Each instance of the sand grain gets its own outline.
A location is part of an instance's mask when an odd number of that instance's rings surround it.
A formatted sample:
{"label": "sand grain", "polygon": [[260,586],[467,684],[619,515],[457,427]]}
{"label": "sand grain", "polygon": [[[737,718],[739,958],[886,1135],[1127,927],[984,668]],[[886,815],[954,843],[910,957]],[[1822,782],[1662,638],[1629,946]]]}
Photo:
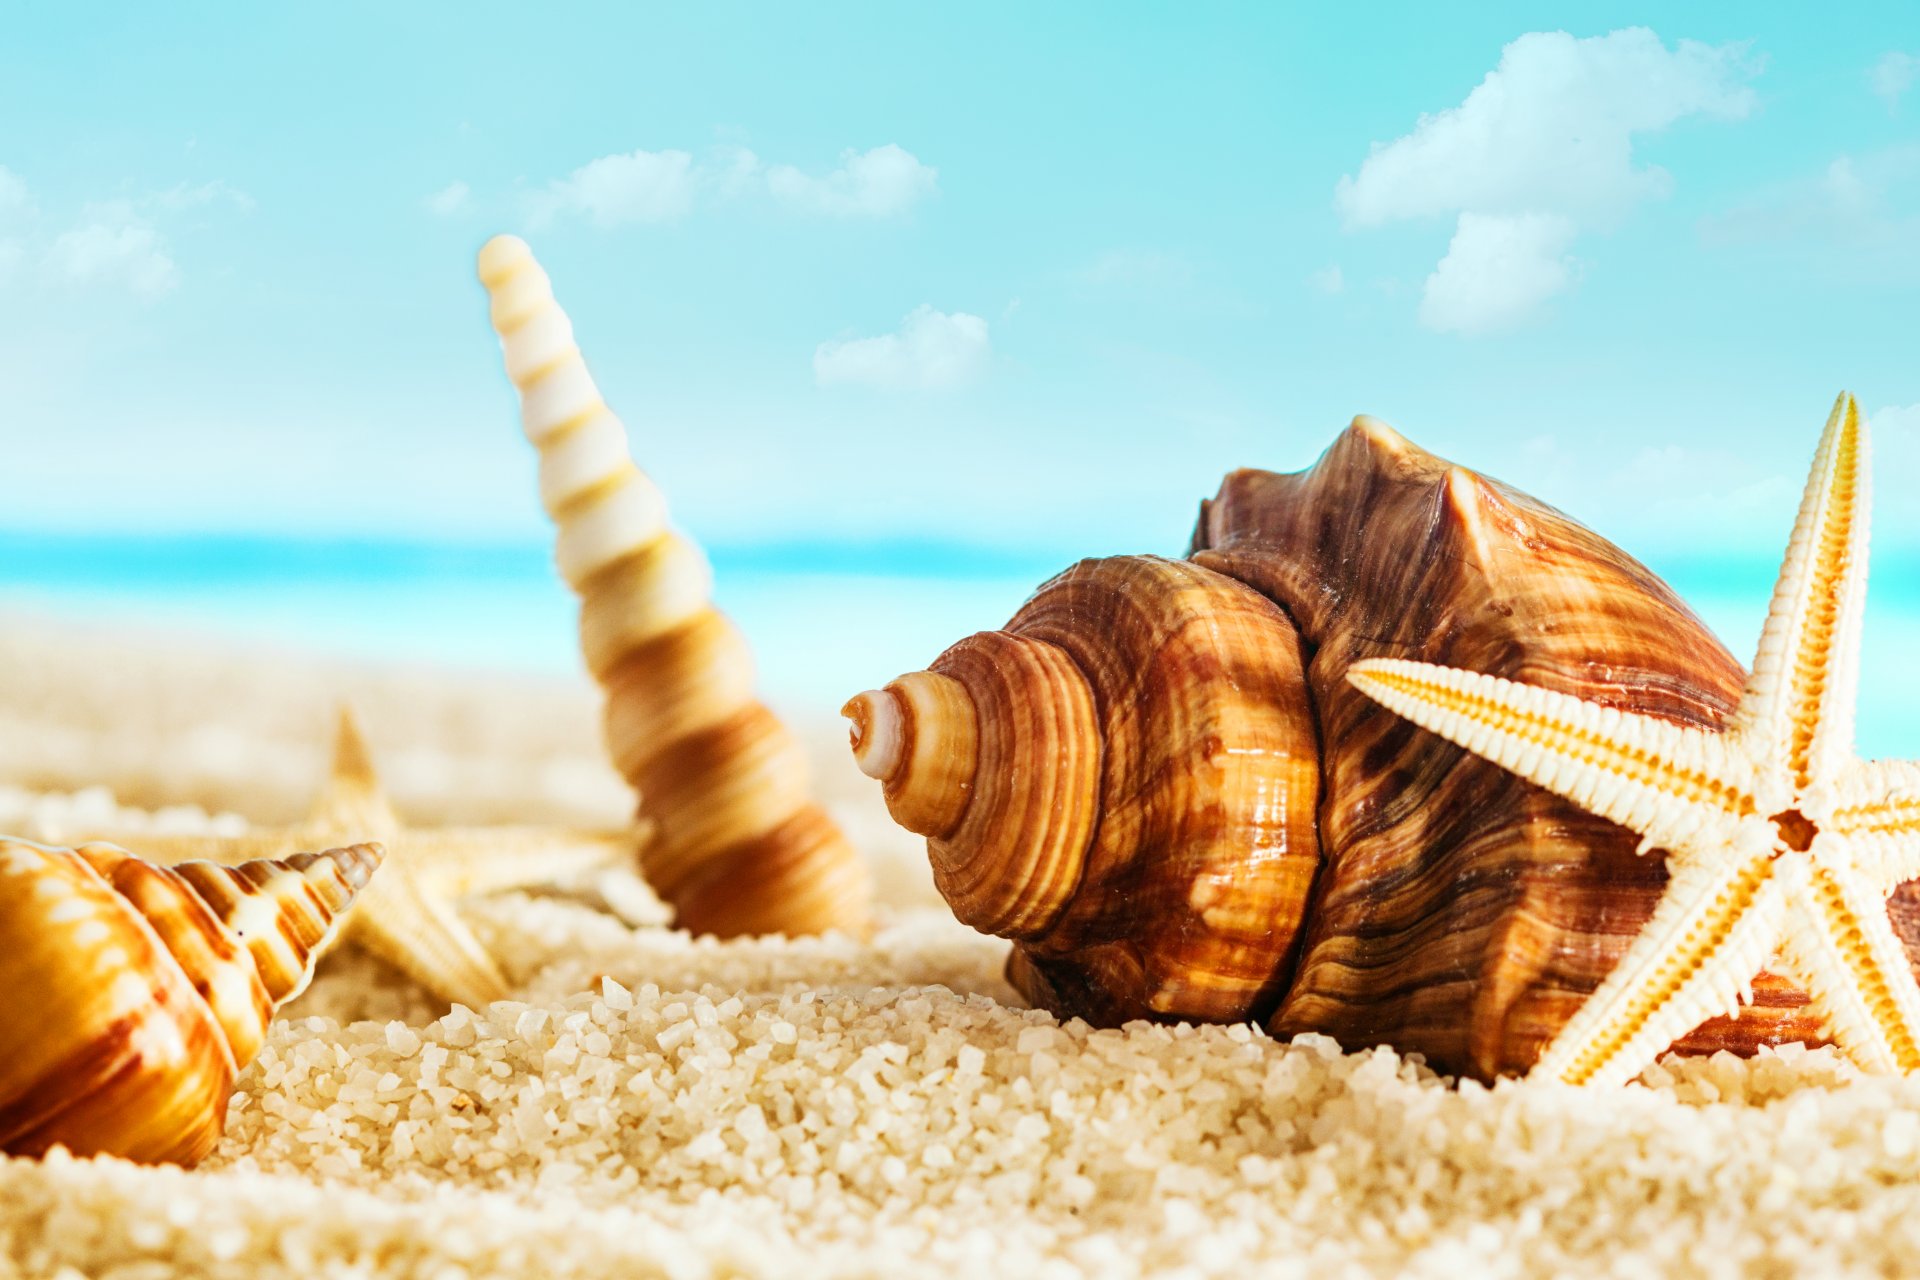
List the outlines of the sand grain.
{"label": "sand grain", "polygon": [[[1610,1093],[1514,1084],[1454,1087],[1385,1051],[1345,1054],[1323,1038],[1280,1044],[1249,1027],[1092,1029],[1022,1008],[999,976],[1004,949],[931,906],[910,844],[874,821],[871,802],[849,788],[835,803],[883,865],[883,927],[874,939],[698,941],[666,929],[641,888],[503,894],[464,905],[482,938],[501,955],[521,999],[476,1011],[439,1009],[377,962],[346,952],[331,959],[240,1081],[225,1142],[201,1170],[143,1169],[112,1160],[0,1160],[0,1276],[787,1276],[1898,1275],[1920,1254],[1920,1080],[1862,1080],[1826,1050],[1666,1064],[1644,1085]],[[407,799],[439,816],[472,821],[471,780],[511,776],[546,817],[591,821],[606,794],[555,778],[593,778],[590,703],[561,695],[542,722],[536,696],[364,675],[417,762]],[[279,819],[289,804],[303,716],[322,742],[336,671],[279,660],[276,710],[193,707],[201,660],[145,656],[120,694],[166,679],[180,708],[132,721],[147,739],[189,722],[266,742],[257,810],[241,763],[220,774],[187,753],[168,766],[201,785],[158,821],[177,829]],[[59,760],[1,776],[0,825],[44,828],[130,815],[95,782],[144,798],[166,781],[146,766],[116,775],[109,715],[83,691],[87,668],[38,652],[32,697],[0,684],[0,726],[53,726],[76,753],[107,762],[84,779]],[[512,736],[480,730],[490,706],[535,725]],[[637,926],[600,909],[605,896],[640,902]],[[542,757],[580,762],[578,774],[527,772]],[[0,759],[29,759],[33,744],[10,737]]]}

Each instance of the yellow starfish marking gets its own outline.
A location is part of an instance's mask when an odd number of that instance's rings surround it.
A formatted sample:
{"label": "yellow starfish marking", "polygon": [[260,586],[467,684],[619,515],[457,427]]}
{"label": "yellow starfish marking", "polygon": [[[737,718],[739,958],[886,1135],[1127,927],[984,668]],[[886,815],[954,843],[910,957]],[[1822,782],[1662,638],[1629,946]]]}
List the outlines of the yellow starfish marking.
{"label": "yellow starfish marking", "polygon": [[1887,894],[1920,873],[1920,763],[1859,761],[1853,753],[1853,722],[1867,565],[1870,442],[1853,397],[1842,393],[1826,426],[1743,701],[1724,734],[1688,728],[1486,675],[1390,658],[1355,662],[1348,676],[1361,691],[1410,721],[1643,836],[1642,847],[1666,850],[1670,881],[1647,924],[1617,966],[1545,1050],[1533,1073],[1574,1083],[1625,1083],[1674,1041],[1717,1012],[1736,1013],[1754,975],[1776,956],[1805,985],[1838,1045],[1868,1071],[1920,1069],[1920,986],[1885,908]]}
{"label": "yellow starfish marking", "polygon": [[547,882],[573,873],[633,863],[639,838],[635,831],[574,830],[554,827],[406,828],[387,800],[354,714],[342,707],[329,776],[306,821],[292,826],[260,829],[238,836],[158,836],[135,832],[93,834],[160,862],[204,860],[228,864],[355,842],[378,841],[388,850],[382,873],[360,894],[343,937],[400,969],[441,999],[475,1008],[509,997],[510,987],[496,963],[450,904],[467,894]]}

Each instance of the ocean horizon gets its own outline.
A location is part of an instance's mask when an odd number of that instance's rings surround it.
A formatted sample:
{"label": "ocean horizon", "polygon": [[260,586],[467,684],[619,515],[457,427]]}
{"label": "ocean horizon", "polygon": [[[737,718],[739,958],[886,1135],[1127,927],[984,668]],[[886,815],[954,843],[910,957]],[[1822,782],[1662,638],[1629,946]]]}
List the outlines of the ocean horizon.
{"label": "ocean horizon", "polygon": [[[507,673],[569,675],[579,671],[574,598],[552,569],[550,543],[532,539],[496,542],[214,534],[125,535],[0,531],[0,610],[66,620],[134,625],[358,660],[385,660]],[[771,703],[794,714],[825,715],[852,693],[923,665],[960,636],[1000,626],[1041,582],[1093,550],[1011,548],[920,540],[884,542],[800,541],[710,548],[716,603],[737,621],[753,644],[763,692]],[[1920,552],[1898,547],[1876,557],[1865,635],[1859,737],[1864,756],[1920,756],[1920,677],[1907,659],[1920,647]],[[1752,655],[1777,571],[1777,552],[1646,556],[1742,662]]]}

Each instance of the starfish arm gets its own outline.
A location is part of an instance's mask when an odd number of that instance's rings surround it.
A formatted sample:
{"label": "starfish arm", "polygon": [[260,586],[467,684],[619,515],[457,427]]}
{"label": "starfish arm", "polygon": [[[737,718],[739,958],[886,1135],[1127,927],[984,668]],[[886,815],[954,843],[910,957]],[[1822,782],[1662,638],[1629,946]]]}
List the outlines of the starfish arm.
{"label": "starfish arm", "polygon": [[349,924],[350,939],[358,946],[403,971],[438,998],[480,1010],[493,1001],[507,999],[511,988],[495,961],[449,904],[429,893],[405,863],[383,867],[382,890],[360,895]]}
{"label": "starfish arm", "polygon": [[1851,757],[1860,634],[1866,587],[1870,493],[1868,433],[1852,396],[1842,392],[1827,423],[1781,571],[1746,693],[1731,729],[1765,765],[1782,772],[1797,791],[1834,778]]}
{"label": "starfish arm", "polygon": [[1901,835],[1880,834],[1855,837],[1849,842],[1853,845],[1855,864],[1862,877],[1881,887],[1884,893],[1890,893],[1901,885],[1920,878],[1920,831],[1911,831]]}
{"label": "starfish arm", "polygon": [[1900,761],[1858,762],[1834,791],[1832,815],[1824,825],[1847,839],[1860,872],[1887,891],[1902,883],[1920,877],[1920,762]]}
{"label": "starfish arm", "polygon": [[437,897],[454,898],[559,881],[595,871],[637,865],[636,855],[642,836],[636,829],[602,830],[528,826],[506,826],[465,829],[417,829],[404,832],[389,845],[399,845],[404,859]]}
{"label": "starfish arm", "polygon": [[1874,885],[1820,859],[1818,844],[1813,859],[1802,860],[1796,873],[1811,882],[1795,895],[1793,924],[1782,945],[1788,964],[1806,985],[1837,1043],[1865,1070],[1900,1073],[1920,1068],[1920,992],[1907,953],[1891,925],[1883,893]]}
{"label": "starfish arm", "polygon": [[1563,694],[1486,675],[1395,659],[1374,659],[1353,664],[1348,678],[1364,693],[1406,719],[1542,787],[1641,834],[1649,844],[1678,852],[1697,844],[1711,844],[1710,832],[1725,840],[1739,819],[1754,811],[1750,768],[1722,736],[1590,703]]}
{"label": "starfish arm", "polygon": [[1533,1070],[1533,1076],[1577,1084],[1618,1085],[1632,1080],[1676,1040],[1715,1014],[1736,1012],[1753,979],[1773,954],[1787,917],[1787,905],[1767,851],[1756,848],[1736,857],[1678,865],[1650,920],[1619,963],[1548,1046]]}
{"label": "starfish arm", "polygon": [[98,835],[161,862],[208,861],[229,864],[377,838],[388,846],[382,873],[360,894],[343,932],[353,943],[402,970],[439,998],[477,1008],[508,997],[510,988],[498,965],[448,902],[471,892],[539,883],[631,859],[645,833],[633,830],[614,832],[525,827],[405,830],[385,796],[352,710],[341,709],[329,777],[308,821],[297,826],[259,829],[234,837],[105,833]]}
{"label": "starfish arm", "polygon": [[400,829],[401,823],[386,796],[355,713],[348,704],[339,709],[329,775],[310,812],[307,826],[335,830],[361,830],[377,834],[376,838],[387,839]]}

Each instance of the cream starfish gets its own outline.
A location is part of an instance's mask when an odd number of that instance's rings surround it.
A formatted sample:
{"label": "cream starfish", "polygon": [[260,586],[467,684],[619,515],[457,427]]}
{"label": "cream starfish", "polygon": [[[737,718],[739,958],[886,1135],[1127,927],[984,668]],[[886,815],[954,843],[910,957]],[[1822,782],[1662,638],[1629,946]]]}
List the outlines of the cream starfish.
{"label": "cream starfish", "polygon": [[478,1009],[510,995],[510,987],[494,960],[450,905],[453,900],[468,894],[548,882],[577,872],[633,863],[638,842],[637,832],[513,826],[408,830],[385,796],[353,713],[342,707],[329,776],[306,821],[293,826],[257,829],[241,836],[156,836],[141,832],[91,833],[89,837],[121,844],[156,862],[207,860],[228,864],[355,842],[378,841],[388,850],[382,873],[358,898],[344,938],[399,968],[440,999]]}
{"label": "cream starfish", "polygon": [[1361,691],[1420,726],[1643,836],[1642,849],[1665,849],[1671,879],[1655,911],[1622,960],[1546,1049],[1533,1074],[1578,1083],[1625,1083],[1680,1037],[1717,1012],[1736,1013],[1754,975],[1776,957],[1805,985],[1838,1045],[1865,1069],[1887,1073],[1920,1068],[1920,986],[1887,913],[1886,896],[1920,872],[1920,762],[1859,762],[1852,748],[1859,645],[1867,566],[1870,444],[1855,401],[1843,392],[1827,424],[1742,703],[1723,734],[1687,728],[1481,674],[1399,660],[1356,662],[1348,676]]}

